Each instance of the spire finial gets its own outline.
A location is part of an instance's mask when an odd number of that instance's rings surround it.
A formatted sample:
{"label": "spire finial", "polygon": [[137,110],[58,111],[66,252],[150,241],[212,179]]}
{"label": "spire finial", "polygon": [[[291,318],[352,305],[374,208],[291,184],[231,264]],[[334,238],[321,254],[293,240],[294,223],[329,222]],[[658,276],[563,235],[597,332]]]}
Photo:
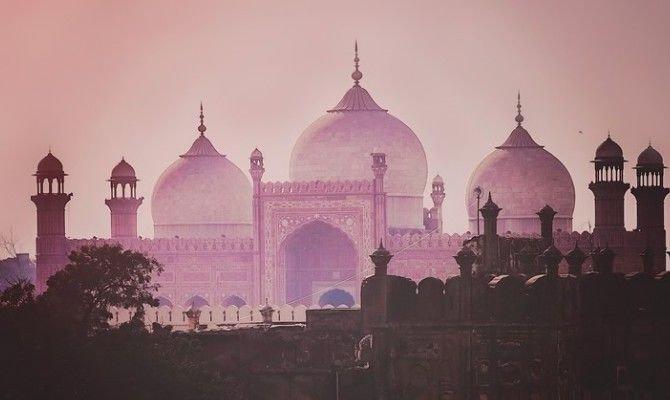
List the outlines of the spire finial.
{"label": "spire finial", "polygon": [[611,137],[610,133],[610,129],[608,129],[608,139],[612,138]]}
{"label": "spire finial", "polygon": [[359,63],[358,50],[357,39],[355,42],[355,55],[354,59],[355,69],[351,76],[354,80],[355,82],[355,86],[359,86],[359,82],[363,75],[359,70]]}
{"label": "spire finial", "polygon": [[521,124],[524,120],[524,118],[521,113],[520,90],[519,92],[518,90],[517,101],[517,115],[515,118],[515,120],[518,124],[518,126],[521,126]]}
{"label": "spire finial", "polygon": [[203,135],[207,128],[206,127],[204,124],[204,120],[203,105],[201,101],[200,106],[200,114],[199,116],[200,120],[200,124],[198,127],[198,131],[199,131],[201,135]]}

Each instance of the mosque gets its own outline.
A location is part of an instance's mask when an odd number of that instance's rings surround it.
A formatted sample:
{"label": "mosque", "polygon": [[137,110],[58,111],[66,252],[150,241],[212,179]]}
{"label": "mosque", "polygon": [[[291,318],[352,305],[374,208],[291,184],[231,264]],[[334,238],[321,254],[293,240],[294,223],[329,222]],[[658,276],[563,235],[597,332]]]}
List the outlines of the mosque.
{"label": "mosque", "polygon": [[[592,233],[572,231],[572,219],[575,203],[575,186],[567,168],[524,129],[520,100],[513,130],[471,173],[465,203],[471,230],[462,234],[444,234],[442,212],[446,184],[439,175],[430,180],[432,208],[424,208],[424,195],[428,178],[426,154],[417,133],[378,104],[361,84],[362,75],[356,50],[353,84],[339,102],[305,129],[291,152],[289,182],[264,182],[265,166],[262,152],[257,148],[250,153],[248,173],[232,162],[207,138],[202,106],[195,141],[161,174],[153,189],[150,203],[154,226],[154,239],[137,237],[137,212],[145,198],[138,196],[138,177],[133,167],[124,158],[111,170],[109,199],[104,200],[111,213],[111,238],[70,239],[65,230],[65,207],[73,194],[66,194],[64,166],[51,152],[39,162],[36,173],[37,193],[31,197],[37,208],[36,266],[38,291],[45,291],[47,278],[68,264],[68,254],[84,245],[114,243],[152,255],[164,265],[164,272],[155,278],[161,285],[159,296],[162,305],[210,304],[223,306],[266,303],[312,305],[326,302],[334,293],[345,294],[342,304],[359,302],[361,280],[370,273],[368,257],[380,241],[395,255],[389,266],[390,272],[419,281],[422,277],[458,275],[458,266],[453,258],[466,241],[479,234],[480,199],[493,198],[500,207],[496,231],[514,237],[538,237],[540,232],[539,210],[548,204],[554,209],[554,243],[564,253],[577,246],[588,253],[606,246],[617,254],[616,271],[641,270],[640,253],[647,248],[653,250],[655,271],[665,270],[664,199],[669,190],[663,186],[664,159],[650,145],[637,159],[637,184],[631,191],[638,203],[637,230],[625,231],[623,201],[629,185],[623,181],[624,158],[622,149],[609,137],[597,148],[594,160],[595,176],[589,186],[595,197],[595,227]],[[513,259],[518,254],[512,251],[507,256]]]}

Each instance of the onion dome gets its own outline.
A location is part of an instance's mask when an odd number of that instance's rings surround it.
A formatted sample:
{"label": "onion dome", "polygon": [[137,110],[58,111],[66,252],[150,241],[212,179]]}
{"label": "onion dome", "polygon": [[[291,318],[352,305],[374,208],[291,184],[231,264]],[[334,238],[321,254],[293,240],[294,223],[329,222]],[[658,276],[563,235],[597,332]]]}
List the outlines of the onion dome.
{"label": "onion dome", "polygon": [[484,210],[499,211],[503,210],[494,202],[493,202],[491,193],[489,190],[488,197],[487,202],[483,205],[482,209]]}
{"label": "onion dome", "polygon": [[545,216],[553,218],[557,213],[552,207],[547,204],[539,211],[536,213],[541,219],[544,215]]}
{"label": "onion dome", "polygon": [[135,171],[133,167],[123,158],[112,170],[110,180],[137,180]]}
{"label": "onion dome", "polygon": [[428,177],[426,154],[422,145],[415,133],[403,122],[378,105],[359,83],[363,75],[359,69],[357,52],[355,60],[355,70],[352,76],[354,83],[338,104],[306,128],[295,144],[291,154],[289,169],[290,181],[317,181],[372,180],[374,176],[371,167],[371,152],[385,153],[388,167],[384,177],[384,188],[387,193],[389,227],[402,228],[423,229],[423,197]]}
{"label": "onion dome", "polygon": [[471,266],[475,261],[477,257],[475,253],[467,246],[463,246],[457,253],[455,256],[453,256],[456,261],[461,268],[464,266]]}
{"label": "onion dome", "polygon": [[442,185],[444,184],[444,180],[439,174],[435,176],[432,183],[435,185]]}
{"label": "onion dome", "polygon": [[255,148],[252,152],[250,156],[251,159],[259,159],[263,158],[262,152],[257,148]]}
{"label": "onion dome", "polygon": [[381,273],[381,274],[385,275],[387,266],[393,256],[383,245],[383,241],[380,240],[379,246],[370,256],[371,261],[372,261],[376,268],[375,269],[377,275]]}
{"label": "onion dome", "polygon": [[647,148],[641,152],[637,159],[637,163],[636,167],[659,168],[663,168],[663,158],[661,154],[649,144]]}
{"label": "onion dome", "polygon": [[611,161],[623,161],[623,150],[616,142],[612,140],[608,132],[608,136],[606,140],[600,144],[596,150],[595,157],[595,161],[605,161],[603,162]]}
{"label": "onion dome", "polygon": [[553,224],[555,230],[572,231],[572,220],[575,204],[575,188],[570,174],[562,162],[536,142],[522,125],[524,118],[521,114],[520,96],[517,105],[516,126],[504,142],[482,160],[470,176],[466,193],[466,203],[471,231],[476,231],[478,218],[477,201],[477,193],[491,192],[502,210],[497,219],[498,232],[531,233],[540,233],[540,223],[535,213],[546,204],[551,204],[557,213]]}
{"label": "onion dome", "polygon": [[35,176],[58,176],[65,175],[61,161],[57,158],[49,151],[47,155],[42,159],[38,162],[37,171]]}
{"label": "onion dome", "polygon": [[582,266],[584,262],[588,257],[581,249],[578,245],[578,241],[576,239],[575,243],[574,248],[570,251],[564,256],[565,259],[568,264],[568,273],[572,275],[580,275],[582,272]]}
{"label": "onion dome", "polygon": [[572,250],[571,250],[565,255],[565,259],[570,263],[574,260],[574,262],[578,262],[580,264],[588,257],[584,252],[578,245],[578,241],[575,241],[575,244]]}
{"label": "onion dome", "polygon": [[199,134],[187,152],[183,154],[164,171],[155,184],[152,197],[152,215],[154,222],[155,238],[185,237],[245,237],[251,235],[252,216],[251,211],[251,184],[245,173],[217,150],[205,135],[204,118],[201,107]]}

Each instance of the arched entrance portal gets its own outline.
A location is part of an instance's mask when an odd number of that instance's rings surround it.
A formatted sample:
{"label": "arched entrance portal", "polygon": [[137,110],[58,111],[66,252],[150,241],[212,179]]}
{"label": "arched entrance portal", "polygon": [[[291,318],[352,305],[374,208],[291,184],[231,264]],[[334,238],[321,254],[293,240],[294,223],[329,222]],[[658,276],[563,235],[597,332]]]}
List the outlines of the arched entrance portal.
{"label": "arched entrance portal", "polygon": [[[290,303],[310,305],[318,299],[323,291],[336,287],[338,283],[352,277],[356,274],[357,254],[353,243],[342,231],[326,223],[320,221],[316,221],[303,226],[291,235],[285,242],[285,263],[286,301]],[[357,279],[351,279],[341,286],[348,288],[356,283]]]}

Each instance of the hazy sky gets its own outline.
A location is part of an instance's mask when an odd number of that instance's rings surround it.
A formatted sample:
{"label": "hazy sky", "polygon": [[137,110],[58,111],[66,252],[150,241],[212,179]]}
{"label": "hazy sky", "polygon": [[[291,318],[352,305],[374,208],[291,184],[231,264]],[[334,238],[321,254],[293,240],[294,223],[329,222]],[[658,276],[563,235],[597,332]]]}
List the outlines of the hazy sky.
{"label": "hazy sky", "polygon": [[[517,89],[521,89],[525,124],[534,139],[563,161],[574,179],[577,195],[574,228],[582,231],[593,218],[593,197],[587,186],[592,176],[592,154],[610,129],[631,162],[627,165],[626,179],[632,182],[634,160],[649,141],[670,160],[670,1],[484,1],[450,2],[279,1],[197,2],[173,1],[68,1],[48,2],[0,0],[0,154],[3,206],[0,210],[0,232],[13,230],[19,249],[34,253],[35,209],[29,198],[35,189],[32,173],[50,146],[67,171],[66,190],[75,194],[66,212],[69,237],[109,236],[109,212],[103,201],[109,194],[106,179],[122,155],[135,167],[141,180],[137,193],[147,198],[139,211],[139,235],[153,236],[150,201],[153,184],[163,170],[195,140],[199,101],[204,101],[208,135],[217,148],[246,172],[250,153],[256,146],[265,153],[266,180],[287,180],[290,150],[303,129],[337,102],[351,85],[353,39],[359,40],[363,85],[379,104],[410,126],[424,143],[431,177],[438,172],[446,179],[445,226],[448,232],[466,231],[465,186],[470,173],[480,160],[513,130]],[[635,227],[634,198],[627,193],[626,224]]]}

